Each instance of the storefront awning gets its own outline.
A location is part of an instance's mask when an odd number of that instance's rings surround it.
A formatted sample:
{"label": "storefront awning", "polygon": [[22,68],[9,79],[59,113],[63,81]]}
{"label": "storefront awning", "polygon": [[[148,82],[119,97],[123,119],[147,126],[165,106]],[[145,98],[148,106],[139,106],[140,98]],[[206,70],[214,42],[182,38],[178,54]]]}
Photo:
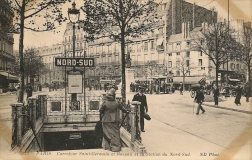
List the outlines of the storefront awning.
{"label": "storefront awning", "polygon": [[238,79],[229,79],[229,81],[234,82],[240,82],[240,80]]}
{"label": "storefront awning", "polygon": [[3,76],[8,80],[9,80],[10,83],[17,83],[19,81],[18,77],[15,76],[6,72],[2,71],[1,70],[0,75]]}
{"label": "storefront awning", "polygon": [[158,40],[157,38],[157,44],[155,45],[159,46],[157,45],[162,45],[163,41],[163,38],[159,38]]}
{"label": "storefront awning", "polygon": [[[185,77],[185,84],[197,84],[205,79],[206,78],[200,77]],[[173,82],[174,84],[178,84],[183,83],[183,77],[173,77]]]}

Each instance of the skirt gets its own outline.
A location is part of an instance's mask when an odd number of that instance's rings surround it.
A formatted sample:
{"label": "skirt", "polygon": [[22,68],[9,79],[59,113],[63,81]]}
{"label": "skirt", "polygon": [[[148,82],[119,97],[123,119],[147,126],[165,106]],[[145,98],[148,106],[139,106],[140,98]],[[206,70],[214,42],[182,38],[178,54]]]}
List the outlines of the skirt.
{"label": "skirt", "polygon": [[103,130],[103,137],[102,146],[105,150],[109,150],[115,152],[121,151],[121,146],[120,133],[120,129],[119,124],[115,122],[110,122],[112,123],[104,123],[102,124]]}

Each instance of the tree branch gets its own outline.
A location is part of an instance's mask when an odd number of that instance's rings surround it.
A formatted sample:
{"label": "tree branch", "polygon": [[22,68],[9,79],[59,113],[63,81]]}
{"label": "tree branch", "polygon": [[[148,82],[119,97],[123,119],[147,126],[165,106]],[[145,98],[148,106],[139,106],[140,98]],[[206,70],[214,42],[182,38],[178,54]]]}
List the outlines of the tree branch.
{"label": "tree branch", "polygon": [[18,4],[17,0],[15,0],[17,6],[21,9],[21,7],[19,3]]}
{"label": "tree branch", "polygon": [[40,12],[51,4],[47,3],[47,5],[45,5],[45,6],[40,8],[40,9],[29,15],[23,18],[26,19],[33,16],[34,15]]}

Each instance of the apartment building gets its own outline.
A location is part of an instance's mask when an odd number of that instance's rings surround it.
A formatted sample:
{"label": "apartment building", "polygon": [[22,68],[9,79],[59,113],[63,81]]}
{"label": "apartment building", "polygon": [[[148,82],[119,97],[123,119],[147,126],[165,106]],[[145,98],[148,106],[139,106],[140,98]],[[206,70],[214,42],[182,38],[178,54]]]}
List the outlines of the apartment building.
{"label": "apartment building", "polygon": [[39,72],[39,80],[40,84],[50,84],[54,81],[64,81],[65,79],[65,68],[63,67],[56,67],[54,64],[54,58],[57,57],[62,57],[62,54],[64,49],[62,44],[55,44],[51,46],[43,46],[36,48],[36,49],[41,57],[42,58],[42,62],[45,64],[45,68],[44,68],[37,72]]}
{"label": "apartment building", "polygon": [[11,86],[9,84],[18,82],[18,78],[17,77],[12,75],[12,73],[14,70],[13,65],[12,65],[15,61],[15,57],[13,51],[14,38],[12,33],[9,33],[9,29],[12,28],[12,23],[14,15],[14,12],[13,12],[8,4],[7,0],[1,0],[0,3],[0,93],[3,92],[7,91],[7,88]]}

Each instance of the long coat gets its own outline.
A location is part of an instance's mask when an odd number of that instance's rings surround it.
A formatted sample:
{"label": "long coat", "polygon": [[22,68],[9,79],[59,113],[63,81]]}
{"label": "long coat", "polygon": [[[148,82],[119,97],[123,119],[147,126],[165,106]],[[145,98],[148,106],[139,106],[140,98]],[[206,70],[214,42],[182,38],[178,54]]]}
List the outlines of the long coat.
{"label": "long coat", "polygon": [[199,93],[198,91],[195,97],[195,99],[196,103],[200,103],[205,100],[203,99],[205,98],[203,93],[201,90]]}
{"label": "long coat", "polygon": [[215,88],[213,92],[214,96],[214,97],[218,97],[219,95],[219,89],[217,87],[216,90]]}
{"label": "long coat", "polygon": [[136,101],[141,102],[141,108],[145,108],[147,113],[148,110],[148,107],[146,97],[146,95],[142,94],[141,96],[138,92],[137,94],[135,94],[132,100],[132,101]]}
{"label": "long coat", "polygon": [[119,109],[123,111],[125,113],[127,112],[122,106],[120,103],[115,100],[111,100],[113,99],[109,100],[108,100],[103,103],[100,109],[100,112],[103,114],[101,122],[103,123],[110,122],[120,122],[120,118],[118,112],[117,113],[118,109]]}

